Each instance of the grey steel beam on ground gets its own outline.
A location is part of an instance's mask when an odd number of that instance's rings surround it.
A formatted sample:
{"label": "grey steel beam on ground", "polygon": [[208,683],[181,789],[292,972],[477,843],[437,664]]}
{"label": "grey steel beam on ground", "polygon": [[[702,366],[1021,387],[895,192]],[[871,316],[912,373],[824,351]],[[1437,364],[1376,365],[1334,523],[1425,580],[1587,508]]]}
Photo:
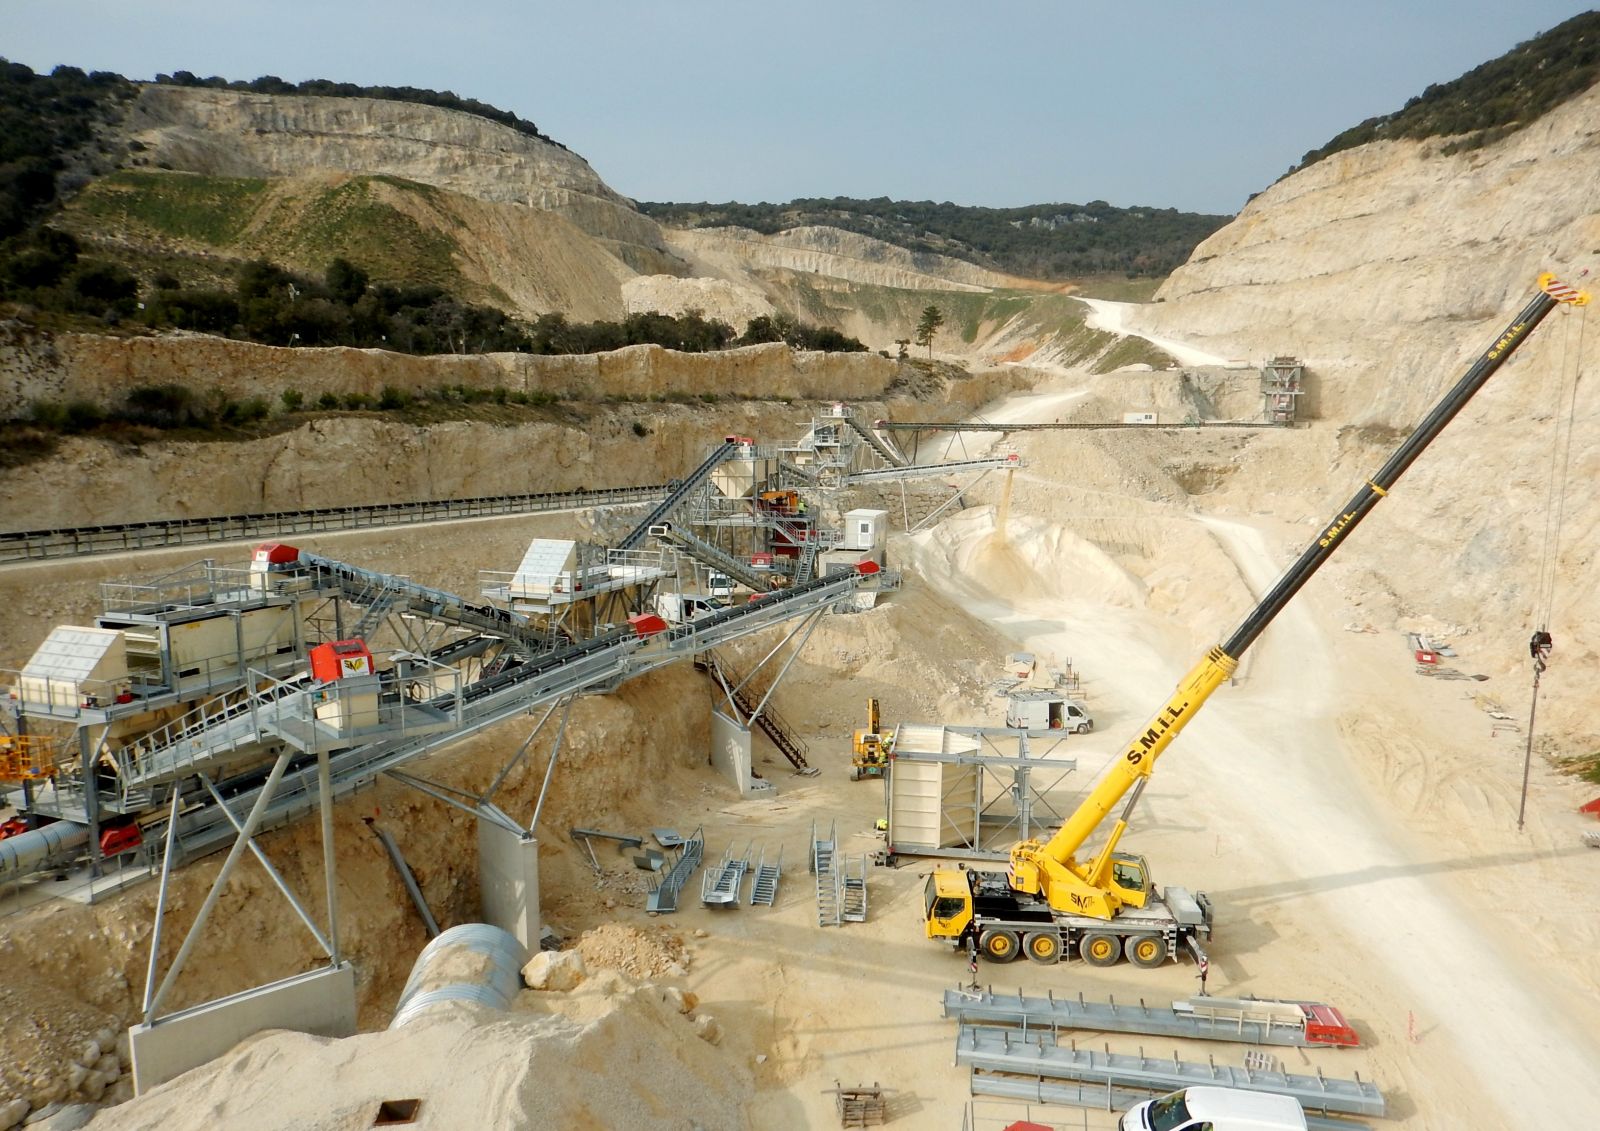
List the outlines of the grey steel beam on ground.
{"label": "grey steel beam on ground", "polygon": [[[1014,1099],[1095,1110],[1123,1111],[1157,1093],[1145,1090],[1134,1090],[1087,1084],[1022,1078],[973,1071],[969,1083],[970,1095]],[[1308,1114],[1306,1118],[1306,1131],[1371,1131],[1369,1125],[1342,1118],[1331,1118]]]}
{"label": "grey steel beam on ground", "polygon": [[614,488],[361,505],[24,531],[0,532],[0,562],[16,562],[355,529],[652,502],[668,494],[667,484]]}
{"label": "grey steel beam on ground", "polygon": [[1080,993],[1076,999],[1017,995],[998,995],[988,991],[970,992],[958,989],[944,991],[944,1015],[965,1022],[1002,1022],[1033,1030],[1081,1030],[1129,1033],[1296,1047],[1308,1046],[1304,1026],[1269,1020],[1225,1020],[1182,1013],[1169,1006],[1125,1003],[1088,1001]]}
{"label": "grey steel beam on ground", "polygon": [[957,1033],[956,1063],[985,1070],[1167,1092],[1194,1085],[1219,1085],[1292,1096],[1308,1110],[1366,1116],[1384,1116],[1386,1104],[1376,1086],[1359,1078],[1347,1079],[1322,1076],[1255,1070],[1209,1062],[1195,1062],[1096,1051],[1058,1044],[1049,1031],[1021,1032],[1015,1029],[961,1024]]}

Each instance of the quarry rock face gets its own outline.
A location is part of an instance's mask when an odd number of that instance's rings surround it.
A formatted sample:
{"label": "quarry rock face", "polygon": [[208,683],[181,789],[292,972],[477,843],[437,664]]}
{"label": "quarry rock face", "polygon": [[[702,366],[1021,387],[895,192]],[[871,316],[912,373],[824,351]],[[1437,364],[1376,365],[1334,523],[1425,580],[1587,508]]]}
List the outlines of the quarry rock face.
{"label": "quarry rock face", "polygon": [[276,347],[205,335],[179,333],[130,338],[85,334],[38,334],[0,325],[0,418],[24,418],[35,399],[83,399],[111,407],[131,388],[177,383],[204,395],[214,391],[233,399],[261,396],[275,409],[285,391],[296,390],[312,408],[322,393],[379,395],[385,387],[419,394],[443,385],[534,394],[552,398],[607,398],[637,400],[680,398],[741,398],[860,399],[881,396],[900,371],[896,361],[867,353],[800,353],[779,342],[705,354],[680,353],[648,344],[605,353],[577,355],[488,354],[419,356],[371,349]]}
{"label": "quarry rock face", "polygon": [[590,235],[661,255],[665,252],[659,228],[601,180],[584,159],[565,148],[466,112],[417,104],[360,98],[260,94],[153,84],[144,86],[129,115],[128,130],[149,149],[150,164],[163,162],[175,169],[232,177],[292,176],[314,169],[356,173],[381,173],[436,186],[489,202],[517,203],[560,214]]}
{"label": "quarry rock face", "polygon": [[1525,299],[1541,270],[1571,276],[1593,263],[1600,236],[1592,189],[1600,169],[1600,92],[1598,87],[1562,106],[1510,137],[1486,147],[1447,155],[1448,139],[1373,143],[1326,158],[1264,190],[1228,225],[1203,242],[1127,325],[1135,331],[1178,335],[1223,355],[1259,359],[1280,353],[1300,355],[1329,382],[1323,392],[1328,416],[1398,422],[1417,419],[1447,382],[1440,374],[1482,350]]}

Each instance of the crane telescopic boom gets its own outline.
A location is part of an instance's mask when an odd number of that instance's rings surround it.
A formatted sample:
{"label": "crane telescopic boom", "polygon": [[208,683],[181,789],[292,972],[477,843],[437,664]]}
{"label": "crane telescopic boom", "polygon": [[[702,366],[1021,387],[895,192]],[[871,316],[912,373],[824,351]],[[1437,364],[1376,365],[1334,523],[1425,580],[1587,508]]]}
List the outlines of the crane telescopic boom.
{"label": "crane telescopic boom", "polygon": [[[1109,918],[1134,897],[1112,880],[1113,853],[1132,809],[1157,760],[1215,690],[1233,673],[1246,650],[1475,394],[1558,304],[1585,305],[1589,296],[1544,273],[1535,296],[1412,433],[1321,532],[1224,643],[1212,648],[1179,682],[1172,696],[1124,749],[1062,828],[1044,844],[1035,839],[1018,843],[1011,850],[1011,883],[1015,891],[1043,897],[1053,910]],[[1133,793],[1101,852],[1085,866],[1076,862],[1076,853],[1129,791]]]}

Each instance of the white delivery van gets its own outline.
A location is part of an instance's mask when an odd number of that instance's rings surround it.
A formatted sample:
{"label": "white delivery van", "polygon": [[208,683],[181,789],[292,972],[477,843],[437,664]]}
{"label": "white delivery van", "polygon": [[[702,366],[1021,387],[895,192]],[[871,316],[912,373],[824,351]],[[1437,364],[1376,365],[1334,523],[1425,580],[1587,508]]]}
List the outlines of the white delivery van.
{"label": "white delivery van", "polygon": [[1291,1097],[1226,1087],[1194,1086],[1139,1104],[1123,1115],[1119,1125],[1122,1131],[1306,1131],[1307,1125],[1301,1104]]}
{"label": "white delivery van", "polygon": [[699,620],[729,608],[724,601],[708,595],[673,593],[662,593],[655,596],[654,607],[656,614],[675,625]]}

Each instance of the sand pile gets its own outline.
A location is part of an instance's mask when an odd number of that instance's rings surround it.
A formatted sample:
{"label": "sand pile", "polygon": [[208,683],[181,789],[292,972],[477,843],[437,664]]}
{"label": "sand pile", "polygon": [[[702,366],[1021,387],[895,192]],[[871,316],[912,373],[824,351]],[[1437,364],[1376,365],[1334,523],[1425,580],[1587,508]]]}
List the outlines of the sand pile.
{"label": "sand pile", "polygon": [[[524,992],[511,1012],[496,1013],[468,1007],[431,1013],[400,1030],[364,1034],[338,1041],[274,1030],[247,1040],[227,1055],[102,1116],[89,1126],[129,1131],[246,1127],[259,1131],[321,1131],[370,1126],[383,1100],[420,1099],[417,1125],[441,1128],[575,1127],[684,1128],[686,1112],[706,1131],[742,1127],[738,1112],[753,1088],[739,1053],[723,1051],[702,1035],[699,1020],[684,1010],[684,995],[601,970],[569,994]],[[671,949],[652,931],[591,931],[590,951],[614,959],[629,950],[657,961]]]}

